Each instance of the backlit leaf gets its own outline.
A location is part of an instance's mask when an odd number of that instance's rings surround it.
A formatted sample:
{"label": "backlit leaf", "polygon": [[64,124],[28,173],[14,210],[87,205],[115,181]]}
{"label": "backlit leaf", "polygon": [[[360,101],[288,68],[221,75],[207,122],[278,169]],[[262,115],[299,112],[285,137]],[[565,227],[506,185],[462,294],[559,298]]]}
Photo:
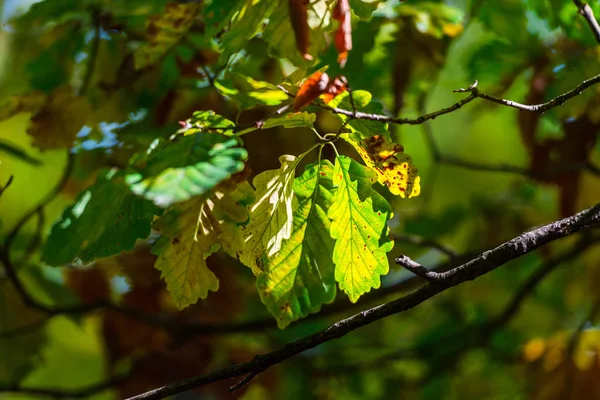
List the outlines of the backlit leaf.
{"label": "backlit leaf", "polygon": [[245,0],[212,0],[203,10],[203,14],[206,25],[206,37],[213,37],[228,25],[235,14],[235,13],[239,11]]}
{"label": "backlit leaf", "polygon": [[306,127],[307,128],[313,128],[313,125],[316,119],[316,115],[312,113],[302,112],[297,113],[291,113],[277,117],[272,117],[253,126],[237,133],[238,135],[242,135],[258,129],[267,129],[275,127],[296,128]]}
{"label": "backlit leaf", "polygon": [[[352,103],[353,102],[357,111],[373,114],[383,114],[383,106],[379,103],[371,101],[372,96],[369,92],[362,90],[358,90],[350,92],[343,92],[328,103],[329,106],[353,111]],[[366,119],[353,119],[345,125],[354,133],[358,133],[363,139],[374,135],[379,135],[390,136],[387,123]],[[340,119],[345,123],[349,118],[347,115],[337,114]],[[350,94],[352,97],[352,102],[350,100]]]}
{"label": "backlit leaf", "polygon": [[308,165],[303,175],[295,179],[293,187],[300,203],[294,213],[292,233],[290,239],[283,242],[283,246],[273,258],[267,258],[264,264],[264,272],[257,277],[257,287],[262,300],[277,320],[279,327],[283,328],[293,321],[320,310],[322,304],[330,302],[335,298],[334,266],[332,256],[335,241],[329,236],[330,224],[327,212],[331,205],[333,186],[332,181],[333,167],[329,161],[323,161],[319,164]]}
{"label": "backlit leaf", "polygon": [[361,165],[350,158],[342,156],[336,159],[333,182],[337,188],[327,215],[331,220],[331,236],[336,240],[333,257],[336,266],[335,273],[335,278],[343,291],[347,293],[352,302],[356,302],[361,295],[380,286],[380,275],[386,275],[389,269],[387,254],[393,247],[393,242],[388,236],[387,222],[392,216],[391,207],[383,197],[373,190],[372,186],[377,180],[376,172]]}
{"label": "backlit leaf", "polygon": [[276,86],[270,83],[262,81],[258,81],[252,78],[236,73],[231,72],[226,74],[225,79],[214,83],[221,93],[239,103],[241,109],[247,109],[258,106],[271,106],[278,105],[288,99],[288,95]]}
{"label": "backlit leaf", "polygon": [[239,146],[239,139],[214,133],[199,132],[181,137],[173,143],[169,143],[149,156],[146,167],[142,172],[128,175],[127,180],[133,192],[153,201],[157,205],[163,207],[178,202],[187,200],[195,196],[204,194],[234,174],[243,170],[247,156],[247,151]]}
{"label": "backlit leaf", "polygon": [[366,165],[377,172],[379,182],[387,186],[391,193],[403,197],[414,197],[420,195],[420,178],[418,175],[418,170],[414,165],[411,157],[405,153],[402,145],[392,142],[388,136],[377,135],[362,139],[352,134],[345,134],[341,136],[356,149],[363,159]]}
{"label": "backlit leaf", "polygon": [[169,208],[152,226],[162,234],[151,250],[158,256],[155,266],[161,273],[167,284],[167,289],[171,294],[177,308],[181,309],[197,302],[198,298],[206,298],[209,291],[217,291],[219,287],[218,278],[208,269],[205,259],[221,247],[232,256],[244,245],[241,233],[236,225],[246,221],[248,217],[245,205],[253,201],[253,191],[249,184],[245,181],[234,186],[226,184],[219,186],[211,196],[200,196]]}
{"label": "backlit leaf", "polygon": [[242,228],[245,243],[243,249],[238,251],[239,259],[257,275],[263,272],[264,259],[272,257],[280,251],[284,240],[290,239],[293,225],[293,188],[295,163],[296,157],[289,155],[284,155],[279,158],[281,165],[280,169],[265,171],[255,177],[253,183],[256,189],[256,195],[257,201],[249,208],[250,214],[250,219],[248,224]]}
{"label": "backlit leaf", "polygon": [[232,54],[237,52],[244,48],[250,39],[263,30],[263,21],[268,18],[277,6],[280,1],[268,0],[245,0],[245,4],[240,9],[236,17],[232,20],[230,29],[222,35],[221,39],[222,45],[221,47],[223,51],[221,57],[220,62],[225,63]]}
{"label": "backlit leaf", "polygon": [[72,262],[78,259],[85,263],[112,256],[133,248],[138,238],[145,238],[149,235],[152,219],[159,211],[152,203],[131,193],[123,181],[123,177],[115,176],[114,170],[100,175],[96,183],[80,195],[76,203],[65,210],[62,216],[54,225],[43,250],[42,258],[46,263],[56,266]]}

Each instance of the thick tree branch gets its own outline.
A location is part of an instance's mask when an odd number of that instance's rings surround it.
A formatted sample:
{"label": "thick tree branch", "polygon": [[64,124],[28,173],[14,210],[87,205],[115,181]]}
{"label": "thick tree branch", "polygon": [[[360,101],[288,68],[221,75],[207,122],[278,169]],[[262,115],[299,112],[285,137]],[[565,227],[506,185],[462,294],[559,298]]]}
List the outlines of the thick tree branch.
{"label": "thick tree branch", "polygon": [[579,0],[573,0],[573,2],[578,8],[580,14],[584,17],[590,28],[597,42],[600,43],[600,26],[594,15],[593,11],[589,5],[589,4],[583,2]]}
{"label": "thick tree branch", "polygon": [[425,279],[430,282],[436,282],[442,279],[443,275],[434,271],[431,271],[425,267],[405,255],[401,255],[401,256],[395,259],[396,264],[400,265],[411,272],[420,277]]}
{"label": "thick tree branch", "polygon": [[600,203],[593,207],[567,218],[552,223],[521,235],[491,250],[485,252],[463,265],[441,274],[439,281],[427,285],[408,295],[376,307],[361,312],[351,317],[333,324],[329,328],[287,344],[276,350],[266,354],[255,356],[253,360],[247,363],[234,365],[227,368],[204,375],[194,377],[132,397],[128,400],[159,399],[214,382],[251,374],[257,374],[287,359],[326,342],[340,338],[357,329],[380,319],[412,309],[425,301],[450,288],[488,273],[504,264],[555,240],[562,238],[591,227],[600,226]]}

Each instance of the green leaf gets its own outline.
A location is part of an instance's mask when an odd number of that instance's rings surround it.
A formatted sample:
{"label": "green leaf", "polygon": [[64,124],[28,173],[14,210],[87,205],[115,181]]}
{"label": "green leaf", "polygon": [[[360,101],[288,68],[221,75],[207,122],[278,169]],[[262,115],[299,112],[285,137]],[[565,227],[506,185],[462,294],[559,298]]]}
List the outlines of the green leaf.
{"label": "green leaf", "polygon": [[288,95],[276,86],[270,83],[262,81],[258,81],[244,75],[232,72],[228,72],[223,80],[215,81],[215,85],[221,93],[239,103],[241,109],[248,109],[258,106],[273,106],[278,105],[288,99]]}
{"label": "green leaf", "polygon": [[245,0],[214,0],[204,8],[203,13],[206,27],[206,31],[205,33],[207,37],[213,37],[228,25],[235,14],[239,11]]}
{"label": "green leaf", "polygon": [[155,266],[161,273],[167,284],[167,289],[171,294],[177,308],[182,309],[197,302],[198,298],[206,298],[209,291],[217,291],[219,287],[219,280],[208,267],[205,259],[221,247],[229,254],[233,256],[244,246],[243,238],[237,225],[246,221],[248,217],[246,207],[253,199],[253,190],[245,180],[234,189],[225,185],[220,186],[211,196],[198,197],[176,205],[167,210],[165,214],[154,223],[154,228],[162,234],[153,247],[152,252],[158,256]]}
{"label": "green leaf", "polygon": [[[350,92],[345,92],[337,96],[328,103],[328,106],[345,109],[352,111],[353,109],[350,99],[350,95],[352,95],[352,100],[357,111],[373,114],[383,114],[383,106],[379,103],[371,101],[372,95],[368,91],[362,90],[357,90]],[[351,132],[359,134],[362,138],[366,138],[377,135],[390,136],[387,123],[365,119],[352,119],[346,126]],[[344,124],[350,117],[341,114],[337,114]]]}
{"label": "green leaf", "polygon": [[329,234],[330,224],[327,212],[331,205],[333,186],[332,180],[333,166],[329,161],[323,161],[319,164],[312,164],[306,167],[304,174],[294,180],[293,188],[299,200],[299,205],[293,216],[293,226],[290,238],[284,242],[279,252],[272,258],[267,258],[264,265],[264,273],[258,276],[257,287],[263,302],[277,320],[279,327],[283,328],[292,322],[309,314],[319,311],[322,304],[331,302],[335,299],[334,264],[332,258],[334,242]]}
{"label": "green leaf", "polygon": [[364,19],[369,19],[374,11],[377,9],[380,2],[378,0],[366,2],[363,0],[349,0],[350,8],[359,18]]}
{"label": "green leaf", "polygon": [[[288,1],[281,1],[271,16],[262,36],[265,41],[269,44],[269,53],[272,57],[289,59],[294,65],[308,67],[315,64],[316,56],[313,61],[304,59],[304,55],[300,54],[296,46],[296,42],[295,35],[290,20]],[[327,48],[327,44],[323,27],[330,25],[330,20],[326,2],[322,0],[317,0],[309,5],[308,20],[310,29],[310,42],[309,53],[315,56],[323,50]]]}
{"label": "green leaf", "polygon": [[56,266],[72,262],[79,258],[83,263],[88,263],[97,259],[106,258],[134,248],[137,238],[146,238],[150,233],[151,223],[155,214],[159,214],[159,210],[150,202],[131,193],[120,176],[115,177],[114,170],[101,174],[95,184],[79,196],[76,203],[65,210],[61,218],[55,223],[43,249],[42,260],[48,264]]}
{"label": "green leaf", "polygon": [[139,47],[134,53],[134,62],[136,70],[140,70],[154,65],[162,59],[166,53],[179,43],[182,38],[187,34],[193,23],[199,9],[198,3],[177,3],[173,2],[167,4],[163,13],[148,20],[146,32],[146,42]]}
{"label": "green leaf", "polygon": [[374,171],[363,166],[350,158],[342,156],[336,159],[333,183],[337,186],[328,215],[331,220],[331,236],[336,240],[333,257],[336,266],[335,273],[335,278],[342,290],[346,292],[352,302],[356,302],[361,295],[380,286],[380,275],[387,274],[389,267],[386,253],[393,249],[393,242],[388,235],[387,221],[392,217],[391,207],[383,197],[373,190],[372,186],[377,180],[377,176]]}
{"label": "green leaf", "polygon": [[[226,63],[228,59],[232,54],[244,49],[248,41],[262,30],[263,23],[271,14],[279,2],[278,0],[250,0],[246,0],[240,11],[231,24],[231,29],[221,36],[223,53],[221,54],[220,63]],[[288,3],[284,1],[281,3]]]}
{"label": "green leaf", "polygon": [[89,18],[89,14],[82,6],[84,2],[73,0],[46,0],[32,4],[26,13],[15,18],[9,22],[18,29],[26,29],[30,30],[36,27],[42,26],[49,22],[55,24],[69,20],[78,19],[84,20]]}
{"label": "green leaf", "polygon": [[243,169],[247,158],[247,151],[239,146],[239,139],[214,133],[201,132],[181,137],[174,143],[170,143],[149,156],[147,166],[142,172],[128,175],[127,180],[133,192],[153,201],[157,205],[163,207],[187,200],[195,196],[204,194]]}
{"label": "green leaf", "polygon": [[227,133],[235,127],[235,123],[211,110],[206,111],[194,111],[192,118],[188,119],[185,126],[181,131],[187,135],[205,130],[209,130],[212,132]]}
{"label": "green leaf", "polygon": [[316,120],[316,115],[312,113],[302,112],[296,113],[289,113],[282,116],[270,118],[259,124],[241,131],[236,134],[241,135],[260,129],[267,129],[275,127],[296,128],[306,127],[309,128],[314,129],[313,125]]}
{"label": "green leaf", "polygon": [[293,191],[294,171],[296,163],[296,157],[289,155],[284,155],[279,158],[281,165],[280,169],[265,171],[255,177],[253,183],[256,189],[256,196],[258,200],[250,208],[250,219],[248,224],[242,228],[245,244],[243,249],[238,251],[240,261],[250,268],[257,275],[263,272],[264,259],[273,256],[281,250],[283,242],[291,237],[293,223]]}

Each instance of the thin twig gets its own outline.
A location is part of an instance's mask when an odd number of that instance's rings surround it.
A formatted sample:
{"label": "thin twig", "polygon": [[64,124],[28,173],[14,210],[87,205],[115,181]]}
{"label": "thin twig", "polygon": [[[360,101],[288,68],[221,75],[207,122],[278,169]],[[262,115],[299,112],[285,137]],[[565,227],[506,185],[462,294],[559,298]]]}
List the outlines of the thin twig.
{"label": "thin twig", "polygon": [[60,193],[70,177],[74,164],[74,154],[67,150],[67,163],[63,171],[63,173],[59,181],[56,185],[41,201],[38,205],[23,216],[9,232],[5,240],[4,246],[6,251],[10,251],[10,248],[14,240],[23,226],[28,222],[30,218],[34,216],[39,210],[44,208],[49,203]]}
{"label": "thin twig", "polygon": [[548,243],[583,230],[587,227],[600,225],[600,203],[593,207],[567,218],[552,223],[521,235],[497,247],[450,271],[440,274],[440,280],[434,284],[430,283],[410,294],[395,300],[361,312],[349,318],[342,320],[319,332],[286,344],[280,348],[264,355],[259,355],[247,363],[234,365],[208,374],[194,377],[131,397],[129,400],[160,399],[211,383],[252,373],[259,373],[300,353],[332,340],[340,338],[353,331],[383,318],[409,310],[452,287],[484,275],[505,264]]}
{"label": "thin twig", "polygon": [[524,111],[542,113],[562,105],[570,99],[578,95],[590,87],[600,82],[600,74],[584,81],[571,90],[560,95],[545,103],[529,105],[523,104],[493,96],[480,91],[475,83],[469,87],[455,90],[455,92],[470,92],[469,96],[455,103],[449,107],[412,119],[402,118],[394,118],[386,115],[365,113],[358,111],[355,114],[353,111],[335,107],[330,107],[324,104],[314,104],[317,106],[331,111],[335,113],[352,117],[355,119],[364,119],[394,124],[401,124],[418,125],[442,115],[450,113],[462,107],[477,98],[480,98],[492,102]]}
{"label": "thin twig", "polygon": [[94,35],[91,46],[88,56],[88,62],[84,77],[79,91],[79,95],[82,96],[86,93],[90,86],[94,72],[101,39],[100,34],[101,36],[99,11],[94,7],[91,12],[91,17],[94,28]]}
{"label": "thin twig", "polygon": [[229,388],[229,391],[232,393],[240,389],[246,385],[260,373],[256,372],[252,372],[246,376],[237,383]]}
{"label": "thin twig", "polygon": [[589,4],[583,2],[579,0],[573,0],[573,2],[578,8],[579,14],[583,16],[588,24],[597,42],[600,43],[600,26],[597,20],[594,15],[593,11],[589,5]]}
{"label": "thin twig", "polygon": [[12,175],[11,175],[8,180],[6,184],[2,187],[0,187],[0,197],[3,194],[5,190],[9,188],[13,181],[14,176]]}

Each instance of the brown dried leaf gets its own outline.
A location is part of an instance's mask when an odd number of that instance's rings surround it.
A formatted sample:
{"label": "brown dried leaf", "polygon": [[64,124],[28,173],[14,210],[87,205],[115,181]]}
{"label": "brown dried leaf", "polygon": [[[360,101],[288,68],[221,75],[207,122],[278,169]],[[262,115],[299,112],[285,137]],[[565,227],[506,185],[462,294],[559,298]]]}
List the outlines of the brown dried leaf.
{"label": "brown dried leaf", "polygon": [[310,38],[310,28],[308,22],[308,10],[309,0],[288,0],[289,8],[289,14],[290,20],[295,36],[297,48],[305,59],[310,61],[314,58],[309,54]]}
{"label": "brown dried leaf", "polygon": [[326,92],[330,82],[330,79],[327,73],[321,71],[317,71],[308,77],[300,87],[295,99],[294,106],[295,110],[297,111],[306,106],[321,95]]}
{"label": "brown dried leaf", "polygon": [[71,89],[67,87],[62,87],[54,91],[48,98],[46,102],[31,118],[27,132],[33,139],[32,145],[42,150],[68,148],[72,146],[76,138],[77,134],[85,124],[88,117],[91,112],[91,108],[85,98],[75,95]]}
{"label": "brown dried leaf", "polygon": [[351,17],[350,6],[348,0],[338,0],[333,10],[333,18],[339,22],[338,28],[335,35],[335,46],[338,53],[338,62],[342,68],[344,67],[348,56],[348,51],[352,49]]}

